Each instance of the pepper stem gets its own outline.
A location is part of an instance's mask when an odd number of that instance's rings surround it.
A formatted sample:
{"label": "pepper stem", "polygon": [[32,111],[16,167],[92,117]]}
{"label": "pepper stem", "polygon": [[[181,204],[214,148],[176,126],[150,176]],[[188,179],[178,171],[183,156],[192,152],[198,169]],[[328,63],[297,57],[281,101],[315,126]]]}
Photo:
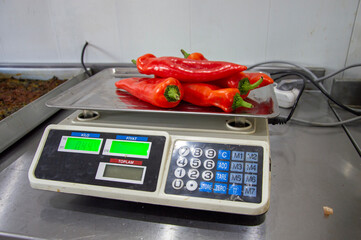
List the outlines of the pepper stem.
{"label": "pepper stem", "polygon": [[233,110],[237,109],[238,107],[253,108],[253,105],[252,104],[245,101],[243,99],[238,92],[234,97],[232,107]]}
{"label": "pepper stem", "polygon": [[131,62],[136,65],[137,65],[137,61],[134,59],[132,59]]}
{"label": "pepper stem", "polygon": [[184,57],[185,58],[189,58],[187,57],[191,54],[187,53],[184,49],[182,49],[180,50]]}
{"label": "pepper stem", "polygon": [[240,92],[241,95],[245,95],[246,94],[251,90],[255,89],[256,88],[262,83],[263,79],[263,77],[261,77],[258,81],[252,84],[250,84],[250,82],[248,78],[244,78],[240,80],[238,84],[238,88]]}
{"label": "pepper stem", "polygon": [[168,85],[165,90],[164,93],[164,95],[168,102],[176,102],[180,100],[180,94],[178,86],[174,85]]}

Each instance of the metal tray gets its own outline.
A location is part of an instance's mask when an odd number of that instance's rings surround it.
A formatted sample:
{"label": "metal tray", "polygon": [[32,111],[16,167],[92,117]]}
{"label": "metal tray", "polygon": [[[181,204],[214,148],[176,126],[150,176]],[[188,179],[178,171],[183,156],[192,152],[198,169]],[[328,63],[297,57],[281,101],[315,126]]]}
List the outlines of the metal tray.
{"label": "metal tray", "polygon": [[136,73],[136,68],[108,68],[98,73],[64,92],[47,102],[47,106],[67,109],[90,110],[125,111],[158,112],[166,113],[189,114],[197,114],[230,116],[245,117],[250,117],[273,118],[279,114],[278,104],[274,93],[273,86],[268,86],[254,90],[250,94],[246,100],[254,105],[253,109],[239,108],[233,113],[226,113],[216,107],[199,107],[183,101],[177,107],[169,109],[165,109],[157,107],[136,98],[122,90],[116,89],[115,82],[123,78],[136,77],[150,77]]}
{"label": "metal tray", "polygon": [[68,79],[67,81],[47,93],[39,98],[32,102],[0,121],[0,153],[26,134],[52,115],[60,109],[46,107],[45,103],[50,99],[56,96],[63,91],[75,85],[86,78],[83,68],[63,68],[59,67],[57,68],[25,67],[0,67],[0,77],[10,77],[28,79],[48,80],[55,76],[61,80]]}

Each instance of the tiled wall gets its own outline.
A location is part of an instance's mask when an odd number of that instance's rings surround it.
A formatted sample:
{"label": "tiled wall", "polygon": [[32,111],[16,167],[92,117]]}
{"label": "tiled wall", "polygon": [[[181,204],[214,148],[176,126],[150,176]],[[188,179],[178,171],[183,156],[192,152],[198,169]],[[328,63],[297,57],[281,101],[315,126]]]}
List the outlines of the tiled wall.
{"label": "tiled wall", "polygon": [[[247,65],[268,60],[282,60],[291,61],[307,66],[325,67],[329,72],[350,64],[361,62],[361,11],[360,0],[206,0],[79,0],[75,1],[53,0],[0,0],[0,63],[41,62],[71,63],[80,61],[81,50],[85,40],[89,42],[85,58],[85,62],[128,62],[132,59],[149,52],[158,56],[165,55],[180,55],[179,49],[183,48],[189,51],[201,51],[210,59],[231,61]],[[357,76],[361,78],[361,68],[347,72],[349,76]]]}

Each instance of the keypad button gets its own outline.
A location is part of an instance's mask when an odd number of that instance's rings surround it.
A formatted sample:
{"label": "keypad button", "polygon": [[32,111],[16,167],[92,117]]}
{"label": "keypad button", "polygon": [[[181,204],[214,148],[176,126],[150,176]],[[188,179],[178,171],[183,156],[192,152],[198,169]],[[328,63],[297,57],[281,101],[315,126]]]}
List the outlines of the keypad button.
{"label": "keypad button", "polygon": [[243,172],[243,168],[244,164],[243,162],[231,162],[231,171],[234,172]]}
{"label": "keypad button", "polygon": [[216,155],[216,150],[214,149],[207,149],[205,152],[205,156],[208,158],[213,159]]}
{"label": "keypad button", "polygon": [[237,173],[230,173],[230,177],[229,182],[231,183],[235,183],[242,184],[243,176],[243,174]]}
{"label": "keypad button", "polygon": [[214,193],[227,194],[227,184],[215,183],[214,186],[214,190],[213,188]]}
{"label": "keypad button", "polygon": [[191,179],[196,179],[198,178],[200,174],[198,170],[194,169],[190,169],[188,172],[188,177]]}
{"label": "keypad button", "polygon": [[232,151],[232,160],[239,161],[243,161],[244,159],[244,152],[242,151]]}
{"label": "keypad button", "polygon": [[228,172],[216,172],[216,174],[215,181],[220,182],[228,182]]}
{"label": "keypad button", "polygon": [[177,168],[174,173],[175,177],[179,178],[183,178],[184,177],[186,173],[185,169],[181,168]]}
{"label": "keypad button", "polygon": [[258,152],[246,152],[246,161],[250,161],[257,162],[258,160]]}
{"label": "keypad button", "polygon": [[191,180],[187,182],[186,185],[186,189],[190,191],[195,191],[197,189],[198,185],[198,183],[196,181],[192,180]]}
{"label": "keypad button", "polygon": [[212,160],[208,159],[204,161],[203,165],[205,169],[210,170],[214,168],[215,166],[215,162]]}
{"label": "keypad button", "polygon": [[225,171],[229,171],[229,162],[227,161],[218,161],[217,164],[217,170]]}
{"label": "keypad button", "polygon": [[256,163],[246,163],[245,166],[245,172],[248,173],[257,173],[258,168],[258,164]]}
{"label": "keypad button", "polygon": [[218,153],[218,159],[229,160],[230,160],[230,151],[228,150],[219,150]]}
{"label": "keypad button", "polygon": [[206,192],[211,193],[213,189],[213,183],[209,182],[200,182],[200,184],[199,191],[202,192]]}
{"label": "keypad button", "polygon": [[213,179],[214,175],[212,171],[207,170],[203,172],[202,175],[202,179],[206,181],[209,181]]}
{"label": "keypad button", "polygon": [[247,174],[245,174],[244,177],[244,184],[252,185],[256,185],[257,183],[257,175]]}
{"label": "keypad button", "polygon": [[241,196],[242,194],[242,185],[236,185],[234,184],[229,186],[228,194],[232,195],[236,195]]}
{"label": "keypad button", "polygon": [[197,158],[197,157],[201,157],[203,153],[203,150],[200,148],[194,148],[192,152],[192,155]]}
{"label": "keypad button", "polygon": [[192,158],[190,161],[190,166],[193,168],[199,168],[201,165],[201,160],[200,160],[196,158]]}
{"label": "keypad button", "polygon": [[183,146],[179,148],[178,153],[180,156],[187,156],[190,152],[190,150],[188,146]]}
{"label": "keypad button", "polygon": [[256,197],[257,195],[257,187],[251,186],[244,186],[243,196],[252,197]]}
{"label": "keypad button", "polygon": [[174,179],[172,183],[172,186],[173,188],[179,190],[177,189],[181,189],[184,185],[183,181],[180,179]]}
{"label": "keypad button", "polygon": [[179,157],[176,162],[177,166],[181,167],[185,167],[186,166],[188,162],[187,158],[183,157]]}

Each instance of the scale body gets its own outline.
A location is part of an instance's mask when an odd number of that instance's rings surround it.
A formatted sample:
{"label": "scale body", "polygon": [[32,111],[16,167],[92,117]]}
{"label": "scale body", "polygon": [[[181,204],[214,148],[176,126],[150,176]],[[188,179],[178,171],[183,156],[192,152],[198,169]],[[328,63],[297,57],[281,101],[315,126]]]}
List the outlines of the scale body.
{"label": "scale body", "polygon": [[[149,121],[149,114],[129,113],[101,113],[99,119],[88,121],[80,121],[76,118],[81,112],[77,111],[57,125],[50,125],[46,128],[29,171],[31,187],[39,189],[155,204],[233,213],[253,215],[263,214],[268,208],[270,191],[270,153],[267,119],[249,119],[250,125],[243,129],[231,129],[226,126],[230,118],[220,117],[206,118],[202,116],[176,116],[166,121],[172,124],[162,123],[155,124],[160,114],[153,114],[154,122]],[[111,152],[111,145],[116,143],[125,144],[130,152],[124,152],[116,149]],[[198,120],[203,126],[194,128],[193,120]],[[69,146],[65,147],[68,140]]]}
{"label": "scale body", "polygon": [[[99,117],[87,119],[79,118],[84,112],[76,111],[57,125],[49,125],[45,130],[28,173],[32,188],[61,192],[146,203],[195,209],[250,215],[257,215],[265,213],[269,207],[270,193],[270,153],[268,123],[267,118],[277,115],[279,110],[272,87],[261,88],[252,100],[256,103],[254,110],[264,111],[266,105],[270,110],[263,116],[247,113],[224,114],[213,108],[202,108],[184,104],[170,110],[160,110],[128,95],[114,90],[114,83],[120,79],[134,76],[129,70],[109,69],[98,73],[58,96],[47,106],[71,109],[86,109],[98,111]],[[232,125],[240,116],[247,124],[243,127],[236,127]]]}

